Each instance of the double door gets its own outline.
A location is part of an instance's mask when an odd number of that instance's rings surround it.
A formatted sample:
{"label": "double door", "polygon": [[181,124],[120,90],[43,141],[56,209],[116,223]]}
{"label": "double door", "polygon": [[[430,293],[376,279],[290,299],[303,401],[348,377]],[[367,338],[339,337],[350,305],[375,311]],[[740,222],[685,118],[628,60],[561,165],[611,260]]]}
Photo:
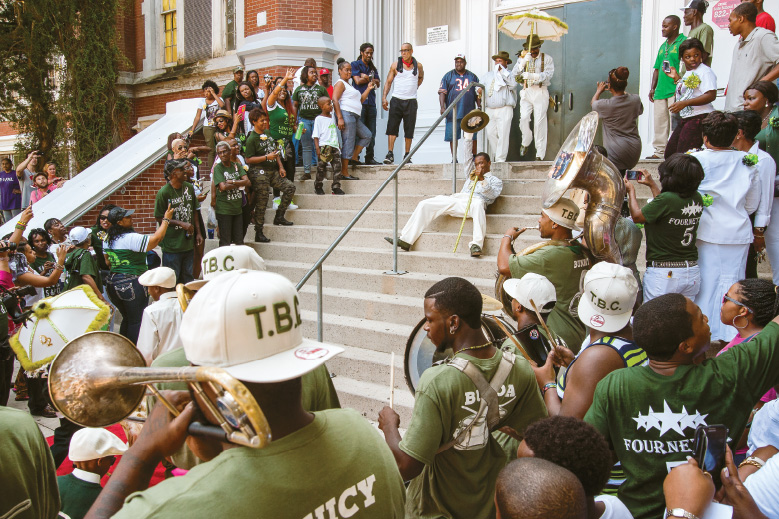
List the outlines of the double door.
{"label": "double door", "polygon": [[[639,69],[641,18],[641,0],[592,0],[567,4],[558,8],[545,9],[546,13],[557,17],[567,23],[569,31],[559,42],[544,41],[540,51],[553,58],[555,71],[548,89],[552,101],[547,112],[548,128],[548,140],[546,160],[552,160],[570,131],[584,115],[591,111],[590,103],[598,81],[607,81],[609,70],[625,65],[630,71],[627,92],[638,93],[640,73]],[[520,108],[517,101],[511,129],[508,161],[535,160],[535,149],[531,148],[525,157],[520,157],[521,133],[519,128]],[[498,50],[507,50],[512,57],[511,68],[517,61],[516,52],[521,50],[524,40],[516,40],[498,31]]]}

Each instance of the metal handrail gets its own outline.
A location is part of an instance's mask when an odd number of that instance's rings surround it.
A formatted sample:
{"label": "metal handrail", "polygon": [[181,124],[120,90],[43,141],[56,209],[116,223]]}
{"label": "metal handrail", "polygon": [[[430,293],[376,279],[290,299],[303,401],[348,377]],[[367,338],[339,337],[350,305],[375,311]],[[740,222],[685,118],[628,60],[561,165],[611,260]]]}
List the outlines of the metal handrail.
{"label": "metal handrail", "polygon": [[[393,238],[393,270],[384,273],[394,275],[406,274],[406,271],[398,271],[397,251],[398,247],[398,173],[410,160],[415,153],[444,119],[457,105],[459,101],[471,88],[478,87],[484,90],[484,85],[477,82],[472,82],[460,92],[422,137],[381,185],[336,238],[322,255],[298,282],[295,288],[299,291],[316,271],[318,275],[317,284],[317,338],[321,343],[323,332],[323,297],[322,266],[329,256],[387,186],[394,179],[394,209]],[[453,127],[453,165],[452,174],[453,190],[456,183],[456,129]],[[452,123],[456,124],[456,114]]]}

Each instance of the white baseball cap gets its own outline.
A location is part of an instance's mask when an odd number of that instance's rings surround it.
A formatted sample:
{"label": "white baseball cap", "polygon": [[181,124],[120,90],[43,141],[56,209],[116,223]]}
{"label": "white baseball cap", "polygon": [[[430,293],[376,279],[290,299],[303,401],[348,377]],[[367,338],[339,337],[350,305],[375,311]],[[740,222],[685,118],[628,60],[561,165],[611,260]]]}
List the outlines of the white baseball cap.
{"label": "white baseball cap", "polygon": [[244,245],[227,245],[211,250],[204,255],[201,262],[203,280],[195,280],[186,284],[186,287],[192,290],[199,290],[209,281],[222,274],[236,270],[242,269],[262,271],[266,270],[265,263],[262,257],[251,247]]}
{"label": "white baseball cap", "polygon": [[303,338],[297,291],[292,283],[280,274],[242,269],[217,276],[204,286],[192,300],[183,318],[179,332],[187,359],[194,365],[220,367],[238,380],[260,383],[272,383],[293,379],[311,371],[339,353],[343,352],[343,348]]}
{"label": "white baseball cap", "polygon": [[571,200],[567,198],[560,198],[555,204],[548,208],[542,209],[542,212],[548,216],[552,221],[575,232],[580,232],[581,230],[576,224],[580,211],[579,207]]}
{"label": "white baseball cap", "polygon": [[71,461],[76,462],[86,461],[111,456],[122,456],[128,448],[126,444],[119,439],[116,435],[103,428],[82,428],[75,432],[71,438],[68,455]]}
{"label": "white baseball cap", "polygon": [[76,245],[80,245],[89,239],[91,234],[89,230],[83,227],[73,227],[68,236],[69,241]]}
{"label": "white baseball cap", "polygon": [[638,291],[638,284],[632,272],[629,268],[612,263],[600,262],[591,268],[585,275],[583,286],[583,292],[578,307],[578,314],[580,321],[590,328],[610,333],[618,331],[626,326],[632,314]]}
{"label": "white baseball cap", "polygon": [[144,286],[155,286],[165,288],[175,288],[176,284],[176,275],[174,270],[168,267],[161,266],[144,272],[138,279],[139,283]]}
{"label": "white baseball cap", "polygon": [[545,277],[534,273],[527,273],[522,278],[518,279],[513,278],[505,280],[503,285],[504,291],[525,308],[532,310],[531,298],[540,314],[546,314],[552,311],[556,303],[556,293],[554,285]]}

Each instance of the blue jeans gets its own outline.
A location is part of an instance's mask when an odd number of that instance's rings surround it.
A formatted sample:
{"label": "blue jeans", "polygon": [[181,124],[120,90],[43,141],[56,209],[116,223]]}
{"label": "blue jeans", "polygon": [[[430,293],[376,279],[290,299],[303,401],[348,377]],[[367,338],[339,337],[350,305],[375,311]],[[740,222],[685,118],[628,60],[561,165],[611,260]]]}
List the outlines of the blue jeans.
{"label": "blue jeans", "polygon": [[371,133],[371,139],[366,148],[365,161],[368,162],[374,159],[375,138],[376,132],[377,109],[375,104],[373,105],[367,105],[363,104],[360,118],[364,125],[368,128]]}
{"label": "blue jeans", "polygon": [[[316,157],[313,144],[313,138],[312,138],[314,123],[314,119],[309,119],[299,118],[299,124],[303,124],[305,131],[301,138],[302,152],[302,156],[304,168],[304,173],[310,174],[311,170],[312,164],[316,164]],[[312,157],[312,151],[313,153],[313,160]]]}
{"label": "blue jeans", "polygon": [[144,311],[148,303],[148,296],[144,287],[138,282],[138,276],[120,273],[110,273],[106,279],[106,289],[110,299],[122,316],[122,320],[119,333],[133,342],[137,342]]}
{"label": "blue jeans", "polygon": [[187,283],[194,280],[193,271],[194,249],[189,251],[176,253],[163,251],[162,260],[162,265],[173,269],[176,275],[176,283]]}
{"label": "blue jeans", "polygon": [[363,147],[369,145],[371,138],[371,134],[367,127],[362,122],[359,115],[342,109],[342,114],[346,128],[344,132],[342,132],[343,144],[341,152],[343,159],[351,159],[354,151],[357,146]]}

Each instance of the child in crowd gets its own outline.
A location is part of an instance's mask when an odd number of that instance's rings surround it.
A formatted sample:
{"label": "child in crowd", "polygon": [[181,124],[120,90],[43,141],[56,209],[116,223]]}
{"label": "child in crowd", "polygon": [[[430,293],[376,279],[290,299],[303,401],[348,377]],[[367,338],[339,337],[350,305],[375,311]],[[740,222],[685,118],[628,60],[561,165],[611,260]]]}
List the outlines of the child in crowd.
{"label": "child in crowd", "polygon": [[[45,276],[49,276],[54,269],[56,264],[56,259],[54,254],[50,249],[53,244],[48,232],[45,229],[37,228],[31,230],[28,235],[29,251],[28,264],[36,273]],[[35,288],[37,292],[36,296],[28,296],[25,303],[30,306],[42,298],[58,295],[62,290],[63,284],[61,281],[51,286]]]}
{"label": "child in crowd", "polygon": [[103,297],[103,285],[101,275],[96,261],[89,250],[91,242],[91,234],[89,230],[83,227],[74,227],[69,234],[69,238],[74,247],[72,251],[67,254],[65,262],[65,268],[68,275],[65,286],[65,291],[85,284],[91,287],[95,294],[100,300],[105,301]]}
{"label": "child in crowd", "polygon": [[35,187],[31,194],[30,202],[33,204],[40,200],[50,192],[62,186],[65,182],[60,178],[56,178],[53,184],[49,182],[48,174],[45,172],[38,172],[34,175],[33,180]]}
{"label": "child in crowd", "polygon": [[61,511],[72,519],[80,519],[84,517],[102,490],[100,481],[113,465],[117,456],[122,456],[128,447],[117,436],[105,429],[99,428],[84,428],[75,432],[72,437],[69,449],[68,456],[74,465],[73,473],[57,477],[61,503]]}
{"label": "child in crowd", "polygon": [[341,176],[341,158],[338,129],[335,120],[332,116],[333,104],[329,97],[322,96],[317,100],[322,113],[315,118],[312,136],[316,153],[318,158],[317,173],[315,183],[315,194],[324,196],[323,182],[328,164],[333,168],[332,194],[337,195],[346,194],[340,187]]}

